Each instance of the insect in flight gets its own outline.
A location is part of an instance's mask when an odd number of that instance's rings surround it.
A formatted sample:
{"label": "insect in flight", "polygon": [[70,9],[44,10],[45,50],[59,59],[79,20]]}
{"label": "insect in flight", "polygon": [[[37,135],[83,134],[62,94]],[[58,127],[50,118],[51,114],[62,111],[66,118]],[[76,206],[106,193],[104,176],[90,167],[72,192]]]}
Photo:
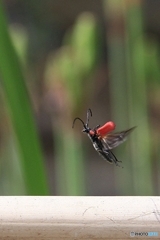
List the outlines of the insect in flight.
{"label": "insect in flight", "polygon": [[78,120],[82,122],[84,128],[83,128],[82,132],[87,133],[87,134],[91,141],[96,151],[106,160],[111,163],[115,163],[116,166],[119,166],[118,162],[122,162],[118,160],[112,152],[111,149],[112,149],[116,147],[125,141],[129,133],[135,129],[135,127],[133,127],[124,131],[123,131],[116,133],[111,133],[115,128],[116,126],[114,122],[110,121],[106,123],[102,126],[98,125],[94,128],[92,130],[89,126],[89,117],[92,116],[92,112],[91,109],[88,109],[87,114],[87,119],[85,124],[84,121],[78,117],[75,118],[73,122],[72,128],[73,128],[76,120]]}

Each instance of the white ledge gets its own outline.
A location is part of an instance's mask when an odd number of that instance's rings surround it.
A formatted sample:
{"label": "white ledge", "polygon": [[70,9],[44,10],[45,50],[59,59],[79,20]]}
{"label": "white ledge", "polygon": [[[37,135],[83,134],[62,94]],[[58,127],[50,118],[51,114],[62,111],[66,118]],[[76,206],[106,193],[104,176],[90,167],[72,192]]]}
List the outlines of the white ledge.
{"label": "white ledge", "polygon": [[[42,239],[45,240],[56,239],[58,240],[65,239],[131,239],[130,234],[139,233],[144,235],[142,236],[138,235],[138,239],[160,239],[160,197],[0,197],[0,239],[28,239],[32,240],[34,239],[38,240]],[[159,236],[150,237],[146,235],[149,232],[157,232]],[[136,235],[133,239],[137,239]]]}

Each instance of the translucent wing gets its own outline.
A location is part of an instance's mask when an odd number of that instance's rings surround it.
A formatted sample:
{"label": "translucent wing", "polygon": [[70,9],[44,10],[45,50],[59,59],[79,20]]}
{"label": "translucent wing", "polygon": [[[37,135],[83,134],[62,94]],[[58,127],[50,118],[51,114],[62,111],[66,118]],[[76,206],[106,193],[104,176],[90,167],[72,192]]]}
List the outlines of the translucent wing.
{"label": "translucent wing", "polygon": [[129,129],[121,132],[111,134],[107,134],[106,136],[102,138],[102,143],[106,150],[108,149],[112,149],[116,147],[122,143],[127,139],[128,134],[136,128],[137,127],[133,127]]}

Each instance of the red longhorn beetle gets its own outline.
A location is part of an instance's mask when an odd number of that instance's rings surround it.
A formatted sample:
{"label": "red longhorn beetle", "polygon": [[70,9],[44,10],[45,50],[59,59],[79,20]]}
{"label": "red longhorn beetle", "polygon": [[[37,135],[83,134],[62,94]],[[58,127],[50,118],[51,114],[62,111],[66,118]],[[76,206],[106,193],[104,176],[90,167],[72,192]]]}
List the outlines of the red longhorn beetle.
{"label": "red longhorn beetle", "polygon": [[86,125],[83,121],[83,120],[78,117],[74,119],[72,127],[73,129],[76,120],[77,120],[81,121],[84,127],[85,128],[81,131],[87,134],[91,141],[96,151],[106,160],[111,163],[115,162],[116,166],[119,166],[118,162],[120,162],[111,151],[111,149],[115,148],[126,140],[126,138],[130,132],[134,130],[135,127],[133,127],[127,130],[116,133],[109,133],[112,132],[115,128],[116,126],[114,122],[110,121],[105,124],[102,126],[98,125],[93,129],[89,128],[88,123],[89,125],[89,116],[92,116],[92,112],[90,108],[89,110],[88,108],[87,115]]}

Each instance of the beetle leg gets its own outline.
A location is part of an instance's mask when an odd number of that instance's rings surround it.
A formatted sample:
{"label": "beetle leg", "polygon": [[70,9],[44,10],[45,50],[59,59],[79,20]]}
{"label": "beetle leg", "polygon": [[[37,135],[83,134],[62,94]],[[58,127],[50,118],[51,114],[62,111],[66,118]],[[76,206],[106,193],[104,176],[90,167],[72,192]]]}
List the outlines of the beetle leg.
{"label": "beetle leg", "polygon": [[118,160],[114,154],[112,154],[114,153],[109,150],[104,150],[105,154],[106,152],[108,156],[111,160],[112,158],[112,160],[116,165],[117,166],[121,167],[124,168],[117,163],[119,162],[123,162],[119,160]]}
{"label": "beetle leg", "polygon": [[108,150],[104,150],[105,153],[109,153],[108,152],[112,153],[112,156],[116,159],[116,162],[123,162],[119,160],[118,160],[114,154],[113,154],[114,153]]}

